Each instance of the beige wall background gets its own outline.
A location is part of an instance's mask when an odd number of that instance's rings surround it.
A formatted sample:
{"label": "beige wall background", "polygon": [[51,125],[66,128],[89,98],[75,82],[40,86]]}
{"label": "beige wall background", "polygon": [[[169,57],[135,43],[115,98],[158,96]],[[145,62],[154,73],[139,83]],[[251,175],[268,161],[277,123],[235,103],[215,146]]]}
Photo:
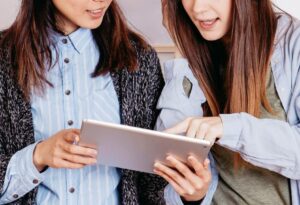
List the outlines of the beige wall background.
{"label": "beige wall background", "polygon": [[[117,0],[122,8],[130,23],[152,43],[150,44],[159,45],[168,45],[172,43],[167,33],[161,25],[161,6],[160,4],[161,0]],[[1,30],[11,25],[15,18],[19,8],[20,0],[0,0],[0,28]],[[290,13],[300,19],[300,0],[273,0],[277,5]]]}
{"label": "beige wall background", "polygon": [[[161,64],[163,64],[166,60],[174,58],[177,54],[176,55],[176,50],[168,34],[162,25],[161,0],[116,0],[120,5],[129,23],[134,29],[140,33],[155,47],[159,54]],[[0,0],[0,31],[10,26],[15,19],[17,13],[19,9],[21,0]],[[295,16],[300,19],[300,0],[273,0],[279,7]]]}

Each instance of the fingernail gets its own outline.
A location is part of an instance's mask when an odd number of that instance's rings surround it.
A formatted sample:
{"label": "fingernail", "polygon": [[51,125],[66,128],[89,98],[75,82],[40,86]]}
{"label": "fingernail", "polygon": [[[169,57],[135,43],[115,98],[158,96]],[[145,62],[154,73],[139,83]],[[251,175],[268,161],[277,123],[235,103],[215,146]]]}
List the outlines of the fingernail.
{"label": "fingernail", "polygon": [[154,163],[154,167],[158,168],[159,166],[159,164],[158,163]]}
{"label": "fingernail", "polygon": [[189,195],[193,195],[194,193],[194,191],[193,190],[189,190]]}
{"label": "fingernail", "polygon": [[188,161],[193,162],[193,160],[194,160],[192,156],[189,156],[188,159]]}
{"label": "fingernail", "polygon": [[80,138],[77,134],[75,137],[75,139],[78,143],[80,139]]}
{"label": "fingernail", "polygon": [[170,161],[174,158],[172,156],[168,155],[166,158],[166,160]]}
{"label": "fingernail", "polygon": [[209,158],[208,160],[207,158],[204,163],[204,168],[207,169],[208,169],[210,162]]}

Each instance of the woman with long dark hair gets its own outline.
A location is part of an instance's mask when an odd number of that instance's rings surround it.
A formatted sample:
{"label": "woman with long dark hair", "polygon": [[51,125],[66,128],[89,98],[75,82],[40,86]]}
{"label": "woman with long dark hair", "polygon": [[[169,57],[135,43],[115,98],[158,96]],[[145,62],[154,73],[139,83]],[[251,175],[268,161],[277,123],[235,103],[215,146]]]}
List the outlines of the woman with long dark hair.
{"label": "woman with long dark hair", "polygon": [[73,143],[80,140],[78,129],[83,119],[92,119],[152,129],[158,113],[155,107],[164,83],[156,53],[141,37],[128,28],[115,0],[23,0],[18,16],[12,26],[1,33],[0,56],[0,194],[0,203],[27,204],[164,204],[163,193],[165,181],[157,176],[103,166],[96,164],[97,149],[82,147]]}
{"label": "woman with long dark hair", "polygon": [[[197,81],[193,86],[202,89],[197,93],[200,98],[188,99],[192,101],[197,101],[203,117],[190,117],[166,131],[172,133],[184,133],[188,136],[208,140],[215,143],[211,150],[214,158],[219,179],[217,188],[212,199],[212,204],[299,204],[300,170],[299,100],[300,88],[299,80],[300,58],[300,21],[283,12],[276,13],[271,1],[267,0],[165,0],[163,4],[168,30],[188,63],[182,64],[180,68],[189,67]],[[176,171],[157,163],[156,172],[166,179],[182,197],[188,199],[199,200],[204,197],[208,188],[206,178],[210,180],[210,176],[205,169],[200,173],[173,159],[173,166],[181,168]],[[169,88],[164,90],[165,96],[173,91]],[[206,173],[207,177],[203,179],[201,173]],[[166,103],[159,106],[167,109]],[[177,101],[177,105],[180,109],[181,103]]]}

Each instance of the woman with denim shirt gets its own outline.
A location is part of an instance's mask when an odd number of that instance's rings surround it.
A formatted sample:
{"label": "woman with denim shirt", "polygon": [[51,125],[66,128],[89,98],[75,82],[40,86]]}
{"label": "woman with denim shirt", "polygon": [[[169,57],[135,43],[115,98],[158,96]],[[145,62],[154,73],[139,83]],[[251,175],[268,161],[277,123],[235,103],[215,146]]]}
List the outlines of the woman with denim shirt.
{"label": "woman with denim shirt", "polygon": [[[189,63],[182,59],[174,61],[173,65],[178,77],[174,76],[173,82],[182,83],[189,65],[198,83],[194,83],[189,97],[185,95],[184,89],[175,91],[175,87],[165,87],[161,96],[171,95],[179,95],[191,104],[198,103],[200,111],[195,111],[191,105],[189,113],[194,113],[187,119],[167,131],[173,133],[186,133],[188,137],[195,137],[209,140],[215,144],[212,149],[216,167],[219,174],[218,187],[213,186],[218,178],[213,176],[211,187],[204,199],[214,194],[211,204],[300,204],[300,163],[299,104],[300,86],[299,82],[300,56],[300,21],[284,13],[275,13],[270,1],[207,1],[203,0],[185,1],[164,1],[167,11],[168,28],[178,46]],[[192,183],[185,173],[176,173],[160,164],[159,172],[170,183],[177,184],[173,187],[178,193],[189,194],[181,191],[190,188]],[[176,99],[177,108],[165,98],[159,100],[159,106],[165,114],[160,115],[160,124],[167,124],[174,110],[182,112],[188,110],[185,104]],[[174,162],[174,166],[185,166],[179,162]],[[192,117],[195,115],[203,112],[203,117]],[[199,187],[194,191],[204,192]]]}
{"label": "woman with denim shirt", "polygon": [[0,34],[0,44],[0,204],[110,204],[164,204],[163,192],[166,182],[158,176],[96,164],[97,150],[75,144],[80,138],[78,129],[83,119],[91,119],[152,129],[158,114],[156,104],[164,84],[158,58],[154,50],[138,35],[129,29],[116,1],[104,0],[23,0],[16,20],[11,27]]}

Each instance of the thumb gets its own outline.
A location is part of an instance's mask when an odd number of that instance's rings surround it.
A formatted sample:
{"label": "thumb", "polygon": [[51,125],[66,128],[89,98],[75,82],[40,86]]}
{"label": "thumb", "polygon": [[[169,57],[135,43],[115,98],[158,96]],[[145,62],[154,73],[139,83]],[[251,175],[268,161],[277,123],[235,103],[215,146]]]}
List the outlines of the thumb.
{"label": "thumb", "polygon": [[77,143],[81,140],[80,139],[79,135],[71,132],[69,133],[67,133],[64,137],[65,140],[70,143],[79,144]]}

